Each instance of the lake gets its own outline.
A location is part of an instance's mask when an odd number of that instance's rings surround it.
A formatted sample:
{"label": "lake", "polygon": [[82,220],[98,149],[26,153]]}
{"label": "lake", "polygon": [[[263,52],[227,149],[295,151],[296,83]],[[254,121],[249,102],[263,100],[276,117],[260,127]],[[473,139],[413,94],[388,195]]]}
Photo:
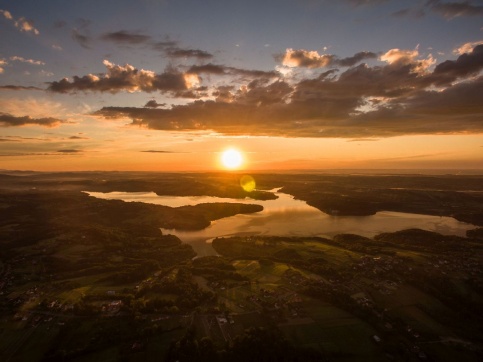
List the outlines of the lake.
{"label": "lake", "polygon": [[295,199],[292,195],[280,192],[278,188],[270,191],[277,195],[279,199],[263,201],[250,199],[240,199],[222,198],[207,196],[159,196],[153,192],[85,192],[91,196],[103,199],[115,199],[130,202],[141,202],[176,207],[206,203],[233,203],[258,204],[264,207],[263,211],[250,214],[241,214],[213,221],[209,227],[198,231],[186,231],[171,229],[161,229],[162,234],[174,234],[184,242],[191,244],[198,256],[217,255],[211,245],[211,240],[217,237],[241,235],[305,236],[318,236],[331,238],[337,234],[348,233],[371,237],[384,232],[393,232],[410,228],[417,228],[437,232],[442,234],[464,236],[467,230],[474,229],[474,225],[458,221],[450,217],[383,211],[370,216],[331,216],[309,205],[304,201]]}

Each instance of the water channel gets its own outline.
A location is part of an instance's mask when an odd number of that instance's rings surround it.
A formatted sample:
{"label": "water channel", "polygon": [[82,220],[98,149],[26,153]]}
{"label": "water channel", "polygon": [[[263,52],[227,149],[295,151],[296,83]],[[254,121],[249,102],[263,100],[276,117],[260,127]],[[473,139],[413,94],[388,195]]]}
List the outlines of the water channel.
{"label": "water channel", "polygon": [[204,203],[234,203],[257,204],[264,206],[264,211],[250,214],[241,214],[213,221],[209,227],[198,231],[186,231],[171,229],[161,229],[162,233],[175,235],[185,242],[191,244],[198,256],[211,255],[217,255],[211,245],[211,241],[217,237],[241,235],[305,236],[318,236],[330,238],[338,234],[349,233],[370,237],[385,232],[393,232],[410,228],[417,228],[437,232],[442,234],[464,236],[467,230],[475,228],[474,225],[458,221],[450,217],[383,211],[370,216],[331,216],[309,205],[304,201],[295,199],[292,195],[280,192],[279,189],[274,189],[277,199],[264,201],[249,199],[235,199],[206,196],[159,196],[153,192],[112,192],[108,193],[94,192],[85,192],[91,196],[103,199],[115,199],[130,202],[141,202],[174,207]]}

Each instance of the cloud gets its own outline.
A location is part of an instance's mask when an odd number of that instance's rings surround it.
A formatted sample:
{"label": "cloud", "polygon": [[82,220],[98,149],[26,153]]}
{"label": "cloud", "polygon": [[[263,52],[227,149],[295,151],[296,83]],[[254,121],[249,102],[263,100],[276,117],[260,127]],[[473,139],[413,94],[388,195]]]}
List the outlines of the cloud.
{"label": "cloud", "polygon": [[106,33],[100,37],[101,39],[121,44],[137,45],[142,44],[148,44],[155,50],[161,51],[165,53],[167,57],[175,59],[178,58],[195,58],[199,60],[207,60],[213,58],[213,54],[201,49],[192,49],[179,47],[179,42],[171,40],[168,38],[164,41],[153,42],[152,37],[138,32],[132,32],[125,30],[118,30],[120,31]]}
{"label": "cloud", "polygon": [[173,58],[195,58],[199,60],[207,60],[213,58],[213,54],[210,53],[204,50],[198,49],[183,48],[179,46],[179,42],[172,40],[167,37],[164,41],[150,42],[153,49],[164,52],[168,57]]}
{"label": "cloud", "polygon": [[430,54],[426,59],[418,60],[419,53],[417,49],[413,50],[401,50],[396,48],[392,49],[381,55],[380,60],[384,61],[390,64],[397,64],[401,66],[411,66],[412,72],[419,73],[423,73],[427,71],[430,67],[436,63],[436,60]]}
{"label": "cloud", "polygon": [[445,2],[438,0],[429,0],[427,3],[432,11],[439,14],[448,19],[452,19],[457,17],[468,16],[483,16],[483,6],[479,5],[473,5],[470,1],[452,2]]}
{"label": "cloud", "polygon": [[453,54],[461,55],[463,54],[472,52],[472,51],[475,46],[483,44],[483,40],[479,41],[466,43],[457,48],[453,50]]}
{"label": "cloud", "polygon": [[166,106],[166,103],[158,103],[154,100],[150,100],[143,106],[146,108],[156,108]]}
{"label": "cloud", "polygon": [[446,2],[439,0],[427,0],[424,4],[408,8],[402,9],[391,14],[393,17],[409,17],[420,18],[426,15],[427,12],[430,11],[436,14],[440,15],[449,20],[459,17],[474,16],[483,16],[483,6],[481,5],[474,4],[470,1],[452,1]]}
{"label": "cloud", "polygon": [[[77,115],[67,108],[61,103],[53,101],[51,97],[47,98],[29,96],[23,94],[16,97],[16,95],[0,97],[0,113],[13,115],[14,116],[24,116],[28,109],[28,116],[35,119],[42,118],[48,118],[65,119],[73,117]],[[64,120],[63,123],[70,123],[71,121]]]}
{"label": "cloud", "polygon": [[75,152],[62,152],[62,150],[58,150],[60,151],[39,153],[40,152],[22,153],[19,152],[15,153],[0,153],[0,157],[8,157],[29,156],[52,156],[67,155],[71,155],[82,154],[82,151],[73,150],[69,150]]}
{"label": "cloud", "polygon": [[45,65],[45,62],[38,60],[28,59],[18,56],[13,56],[9,58],[12,61],[16,61],[30,64],[35,65]]}
{"label": "cloud", "polygon": [[1,75],[4,71],[4,68],[3,67],[8,64],[6,60],[4,59],[0,59],[0,73]]}
{"label": "cloud", "polygon": [[56,152],[64,154],[72,154],[81,153],[82,151],[75,149],[59,149],[61,150],[57,150]]}
{"label": "cloud", "polygon": [[183,91],[197,86],[199,79],[197,75],[180,72],[173,68],[168,67],[163,73],[157,74],[153,71],[138,69],[128,64],[122,66],[116,65],[106,60],[103,62],[107,69],[107,73],[95,75],[90,74],[80,77],[75,75],[72,80],[65,78],[59,81],[49,82],[48,91],[59,93],[66,93],[80,91],[105,92],[115,93],[123,91],[132,92],[140,91],[149,92],[157,91],[164,92],[170,92]]}
{"label": "cloud", "polygon": [[201,60],[204,59],[209,59],[214,58],[212,54],[203,50],[195,49],[186,49],[174,47],[170,47],[172,48],[166,48],[166,53],[169,57],[174,58],[196,58]]}
{"label": "cloud", "polygon": [[21,17],[15,20],[11,13],[9,11],[0,9],[0,14],[2,14],[4,18],[12,22],[13,22],[14,26],[22,32],[29,32],[35,34],[33,35],[38,35],[41,33],[34,26],[33,22],[23,17]]}
{"label": "cloud", "polygon": [[9,20],[13,20],[13,17],[9,11],[0,9],[0,14],[2,14],[5,18]]}
{"label": "cloud", "polygon": [[235,99],[235,95],[233,91],[234,87],[232,86],[220,86],[212,92],[212,96],[217,97],[215,98],[216,102],[221,102],[230,103],[234,101]]}
{"label": "cloud", "polygon": [[22,32],[31,32],[36,35],[39,35],[39,31],[35,28],[32,21],[30,20],[28,20],[23,17],[21,17],[15,21],[15,26]]}
{"label": "cloud", "polygon": [[455,60],[447,60],[437,65],[434,70],[432,79],[434,84],[447,84],[452,82],[459,78],[465,77],[478,74],[483,68],[483,44],[479,44],[474,47],[471,52],[464,53]]}
{"label": "cloud", "polygon": [[198,52],[202,55],[208,55],[208,53],[200,50],[186,50],[182,49],[178,46],[179,42],[172,40],[168,37],[163,41],[154,41],[151,36],[136,32],[125,30],[119,30],[117,31],[104,33],[100,38],[103,40],[121,44],[137,45],[142,44],[146,44],[158,51],[162,51],[167,53],[172,52],[175,58],[178,54],[179,57],[192,56],[196,56]]}
{"label": "cloud", "polygon": [[197,65],[191,66],[187,71],[188,74],[194,74],[199,75],[203,74],[214,75],[227,75],[240,77],[247,78],[262,78],[266,80],[280,77],[281,75],[278,71],[270,71],[250,70],[222,65],[220,65],[209,63],[210,64]]}
{"label": "cloud", "polygon": [[335,62],[336,65],[349,67],[361,62],[362,61],[368,59],[375,59],[377,58],[377,54],[372,52],[364,51],[363,52],[359,52],[354,55],[351,57],[344,58],[340,59],[336,59]]}
{"label": "cloud", "polygon": [[65,121],[55,118],[51,117],[37,118],[33,118],[29,116],[24,116],[18,117],[10,114],[4,113],[0,113],[0,127],[15,127],[29,125],[38,125],[48,127],[53,127],[57,126],[62,123]]}
{"label": "cloud", "polygon": [[51,141],[51,139],[46,137],[32,137],[14,136],[6,136],[6,137],[14,139],[21,141],[26,141],[24,140],[32,141],[30,140],[36,141],[40,141],[47,142]]}
{"label": "cloud", "polygon": [[304,49],[296,50],[288,48],[283,56],[281,56],[282,64],[291,67],[303,67],[311,69],[332,66],[342,66],[347,67],[352,66],[366,59],[373,59],[377,58],[377,54],[367,51],[356,53],[354,56],[341,59],[334,55],[321,55],[316,51],[302,50]]}
{"label": "cloud", "polygon": [[[283,80],[282,76],[275,78],[252,78],[242,86],[224,85],[214,87],[211,93],[212,99],[197,100],[187,104],[173,106],[169,108],[105,107],[93,113],[100,117],[115,119],[131,119],[131,125],[158,130],[216,132],[227,135],[246,135],[296,137],[316,137],[373,138],[412,134],[439,134],[483,132],[483,103],[480,98],[483,93],[483,77],[477,77],[483,66],[483,45],[477,45],[469,52],[462,54],[455,60],[448,60],[433,67],[435,61],[431,56],[421,59],[418,50],[392,49],[380,55],[381,63],[375,65],[359,64],[343,70],[331,69],[313,78]],[[190,68],[196,74],[227,74],[235,68],[209,64]]]}
{"label": "cloud", "polygon": [[208,74],[219,75],[223,75],[228,73],[228,70],[226,66],[221,65],[217,65],[209,63],[210,64],[199,65],[195,65],[189,68],[188,73],[199,74]]}
{"label": "cloud", "polygon": [[45,90],[43,89],[38,87],[32,86],[27,86],[9,85],[2,85],[1,87],[0,85],[0,90],[10,90],[14,91],[27,90]]}
{"label": "cloud", "polygon": [[285,53],[282,59],[282,64],[286,66],[293,67],[319,68],[329,66],[333,59],[334,55],[319,55],[318,51],[299,50],[295,50],[288,48]]}
{"label": "cloud", "polygon": [[91,44],[92,38],[89,36],[85,34],[80,33],[77,29],[73,29],[71,33],[72,38],[80,45],[84,48],[86,49],[90,49],[91,48]]}
{"label": "cloud", "polygon": [[150,40],[151,38],[150,36],[137,33],[131,32],[124,30],[120,30],[120,31],[105,33],[101,38],[104,40],[110,41],[122,44],[139,44],[144,43]]}
{"label": "cloud", "polygon": [[[168,37],[163,41],[153,41],[152,37],[138,32],[134,32],[126,30],[119,30],[117,31],[104,33],[100,38],[105,41],[113,42],[118,44],[131,45],[139,45],[144,44],[150,46],[153,50],[162,51],[168,57],[174,59],[185,58],[183,59],[192,58],[200,60],[206,60],[214,58],[213,54],[201,49],[183,48],[179,46],[179,42],[172,40]],[[90,48],[90,44],[92,40],[90,36],[81,33],[75,29],[74,29],[72,34],[74,39],[85,48]],[[83,27],[88,27],[86,23]]]}
{"label": "cloud", "polygon": [[86,137],[79,136],[73,135],[75,136],[70,136],[69,139],[74,140],[87,140],[90,138]]}

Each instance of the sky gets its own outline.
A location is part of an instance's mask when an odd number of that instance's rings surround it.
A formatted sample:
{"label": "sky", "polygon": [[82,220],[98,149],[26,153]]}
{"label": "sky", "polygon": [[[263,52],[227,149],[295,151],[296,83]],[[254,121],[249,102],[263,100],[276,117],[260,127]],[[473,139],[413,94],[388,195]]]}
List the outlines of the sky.
{"label": "sky", "polygon": [[483,0],[269,0],[265,1],[195,0],[0,0],[0,170],[77,171],[88,170],[207,171],[224,169],[219,158],[228,147],[238,149],[243,155],[242,169],[255,171],[349,169],[483,169]]}

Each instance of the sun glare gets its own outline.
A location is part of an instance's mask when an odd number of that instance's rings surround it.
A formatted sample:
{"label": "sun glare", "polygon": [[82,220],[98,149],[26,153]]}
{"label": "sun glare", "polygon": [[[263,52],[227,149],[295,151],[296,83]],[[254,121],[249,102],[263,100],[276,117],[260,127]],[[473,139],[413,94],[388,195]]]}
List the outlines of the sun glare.
{"label": "sun glare", "polygon": [[228,169],[236,169],[240,167],[243,161],[243,158],[241,152],[235,149],[227,149],[229,150],[225,150],[222,154],[221,161],[224,167]]}

